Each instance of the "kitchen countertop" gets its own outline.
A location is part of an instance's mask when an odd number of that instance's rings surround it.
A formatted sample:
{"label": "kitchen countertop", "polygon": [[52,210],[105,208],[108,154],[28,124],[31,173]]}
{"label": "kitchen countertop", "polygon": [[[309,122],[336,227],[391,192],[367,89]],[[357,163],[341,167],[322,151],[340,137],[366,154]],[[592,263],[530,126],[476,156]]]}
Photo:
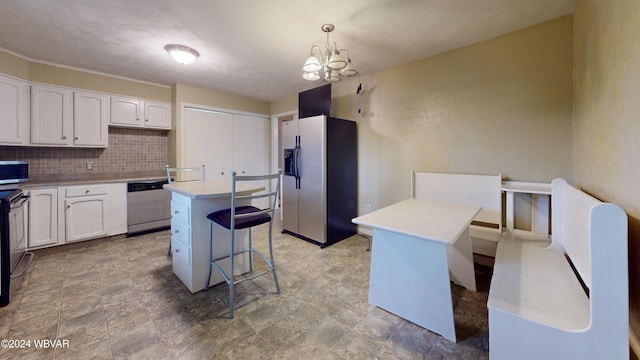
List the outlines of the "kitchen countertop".
{"label": "kitchen countertop", "polygon": [[106,183],[116,183],[153,180],[162,180],[166,179],[166,172],[140,172],[130,173],[108,174],[99,174],[87,176],[80,176],[70,177],[66,174],[50,174],[52,175],[41,174],[31,177],[29,181],[20,186],[24,189],[33,189],[50,187],[65,186],[82,185]]}
{"label": "kitchen countertop", "polygon": [[[163,185],[164,189],[181,194],[194,199],[203,199],[210,198],[229,197],[231,193],[231,181],[190,181],[188,182],[180,182]],[[239,195],[247,195],[264,190],[264,186],[251,184],[245,183],[247,184],[236,184],[236,193]]]}

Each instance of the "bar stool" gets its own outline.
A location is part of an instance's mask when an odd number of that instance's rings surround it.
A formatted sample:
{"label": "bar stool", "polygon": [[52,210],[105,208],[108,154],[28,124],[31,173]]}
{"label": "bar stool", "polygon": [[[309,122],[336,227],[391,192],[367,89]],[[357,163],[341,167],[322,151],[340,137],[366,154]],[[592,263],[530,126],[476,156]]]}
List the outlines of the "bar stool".
{"label": "bar stool", "polygon": [[[281,294],[276,272],[272,247],[272,233],[274,213],[277,201],[277,196],[280,186],[281,170],[274,174],[247,176],[237,176],[235,171],[232,172],[231,208],[210,213],[207,217],[211,221],[209,225],[210,245],[210,260],[209,275],[207,283],[207,290],[211,280],[212,268],[216,268],[229,286],[229,318],[233,318],[234,285],[244,281],[249,280],[268,273],[272,273],[274,280],[277,294]],[[259,254],[269,269],[234,281],[234,257],[243,253]],[[230,238],[230,248],[229,255],[213,258],[213,222],[229,230]],[[259,251],[253,248],[251,228],[269,222],[268,241],[269,258],[268,259]],[[237,191],[237,183],[248,181],[263,181],[265,180],[275,180],[275,190],[251,195],[243,195],[241,191]],[[235,251],[235,230],[248,229],[248,249]],[[263,209],[252,206],[236,206],[237,202],[250,200],[269,197],[270,207]],[[223,269],[218,262],[225,259],[229,259],[228,275]],[[253,256],[249,257],[250,273],[253,273]]]}
{"label": "bar stool", "polygon": [[[205,181],[205,165],[203,164],[198,167],[170,167],[169,165],[165,165],[166,174],[168,183],[170,184],[172,183],[192,181]],[[167,256],[171,256],[171,239],[169,239],[169,244]],[[197,177],[187,177],[185,173],[195,173]]]}

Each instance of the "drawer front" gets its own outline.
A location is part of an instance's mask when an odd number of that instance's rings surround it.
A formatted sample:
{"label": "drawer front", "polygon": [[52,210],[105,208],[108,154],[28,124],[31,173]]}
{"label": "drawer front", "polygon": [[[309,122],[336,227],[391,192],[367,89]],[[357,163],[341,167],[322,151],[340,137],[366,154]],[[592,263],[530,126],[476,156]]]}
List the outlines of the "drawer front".
{"label": "drawer front", "polygon": [[190,210],[189,206],[172,201],[171,204],[171,215],[172,219],[179,221],[186,225],[190,225],[190,219],[189,210]]}
{"label": "drawer front", "polygon": [[172,269],[175,274],[186,284],[191,284],[192,275],[191,268],[191,258],[190,247],[185,246],[182,242],[173,237],[171,239],[172,265]]}
{"label": "drawer front", "polygon": [[174,218],[171,221],[171,236],[177,240],[181,241],[184,245],[191,246],[190,235],[190,227],[186,225],[182,222]]}
{"label": "drawer front", "polygon": [[101,195],[108,194],[108,185],[87,185],[85,186],[71,186],[65,188],[65,196],[68,197],[90,196],[93,195]]}

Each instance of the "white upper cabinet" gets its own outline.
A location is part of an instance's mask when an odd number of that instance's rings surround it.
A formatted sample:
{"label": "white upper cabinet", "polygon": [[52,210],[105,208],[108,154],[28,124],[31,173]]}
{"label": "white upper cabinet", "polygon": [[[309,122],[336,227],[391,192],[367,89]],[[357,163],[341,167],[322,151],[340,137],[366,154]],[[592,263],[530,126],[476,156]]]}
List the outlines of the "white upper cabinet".
{"label": "white upper cabinet", "polygon": [[145,121],[144,126],[147,127],[162,129],[171,129],[171,105],[167,103],[155,102],[149,101],[145,101],[144,104]]}
{"label": "white upper cabinet", "polygon": [[29,100],[30,88],[29,83],[6,76],[0,76],[0,130],[0,144],[5,145],[27,145],[29,142],[30,98]]}
{"label": "white upper cabinet", "polygon": [[88,92],[74,92],[74,99],[73,106],[74,112],[73,131],[74,133],[73,144],[77,146],[92,147],[107,147],[108,143],[109,100],[109,96],[104,94]]}
{"label": "white upper cabinet", "polygon": [[57,146],[72,145],[72,91],[64,88],[42,85],[32,85],[31,90],[31,144],[38,145],[52,145]]}
{"label": "white upper cabinet", "polygon": [[111,108],[110,125],[124,127],[134,127],[154,129],[171,129],[171,105],[167,103],[142,100],[134,98],[111,96]]}
{"label": "white upper cabinet", "polygon": [[107,95],[99,93],[79,91],[75,92],[70,89],[59,87],[43,85],[31,85],[31,145],[54,146],[102,147],[108,147],[108,126],[109,112]]}
{"label": "white upper cabinet", "polygon": [[138,127],[142,126],[140,120],[141,115],[140,100],[133,98],[119,97],[111,96],[111,108],[110,125]]}

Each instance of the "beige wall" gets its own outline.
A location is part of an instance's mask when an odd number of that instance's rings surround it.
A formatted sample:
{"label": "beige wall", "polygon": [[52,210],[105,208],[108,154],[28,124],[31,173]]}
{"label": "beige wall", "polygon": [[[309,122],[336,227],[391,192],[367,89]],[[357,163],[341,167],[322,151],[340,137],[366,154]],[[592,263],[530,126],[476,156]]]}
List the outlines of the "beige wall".
{"label": "beige wall", "polygon": [[4,51],[0,50],[0,73],[9,75],[29,81],[89,90],[153,100],[172,102],[172,87],[153,84],[90,72],[35,62],[32,62]]}
{"label": "beige wall", "polygon": [[577,185],[601,199],[621,205],[629,216],[629,250],[631,321],[632,328],[636,336],[640,335],[640,117],[640,43],[637,38],[640,33],[640,3],[636,0],[579,0],[574,16],[575,72],[574,178]]}
{"label": "beige wall", "polygon": [[27,80],[29,79],[29,61],[4,51],[0,50],[0,73],[2,73],[22,79]]}
{"label": "beige wall", "polygon": [[[388,70],[335,84],[333,88],[333,115],[358,121],[359,171],[359,212],[363,213],[366,202],[376,209],[410,197],[410,171],[414,169],[422,171],[485,174],[502,173],[505,178],[524,181],[549,181],[559,176],[572,181],[572,18],[568,16],[458,50]],[[360,81],[364,91],[356,96],[356,89]],[[276,102],[278,110],[284,112],[283,105]]]}

